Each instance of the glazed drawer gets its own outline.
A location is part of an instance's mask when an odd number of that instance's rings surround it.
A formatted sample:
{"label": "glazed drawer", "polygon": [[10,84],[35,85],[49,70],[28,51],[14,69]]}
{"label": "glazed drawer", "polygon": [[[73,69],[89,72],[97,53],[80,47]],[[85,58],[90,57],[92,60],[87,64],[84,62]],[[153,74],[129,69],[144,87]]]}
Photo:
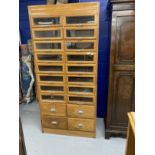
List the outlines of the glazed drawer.
{"label": "glazed drawer", "polygon": [[53,53],[55,52],[51,53],[46,53],[40,52],[38,53],[34,53],[35,60],[38,64],[39,62],[42,63],[47,63],[54,62],[58,62],[62,63],[64,60],[64,55],[60,53]]}
{"label": "glazed drawer", "polygon": [[62,117],[58,117],[48,116],[42,116],[42,124],[44,128],[48,128],[59,129],[67,129],[67,119]]}
{"label": "glazed drawer", "polygon": [[43,102],[57,103],[66,103],[65,96],[62,94],[48,93],[40,93],[40,101]]}
{"label": "glazed drawer", "polygon": [[61,41],[57,41],[53,40],[55,41],[51,41],[47,40],[49,41],[33,41],[33,45],[34,51],[44,51],[42,52],[47,51],[55,51],[55,52],[59,51],[63,51],[63,42]]}
{"label": "glazed drawer", "polygon": [[65,82],[65,77],[64,77],[62,73],[62,75],[56,74],[36,74],[38,83],[47,84],[64,84]]}
{"label": "glazed drawer", "polygon": [[36,63],[36,67],[35,65],[36,69],[36,73],[64,73],[64,64],[56,63]]}
{"label": "glazed drawer", "polygon": [[69,130],[75,130],[86,131],[93,132],[95,129],[95,124],[94,120],[89,119],[85,119],[73,118],[68,118],[68,126]]}
{"label": "glazed drawer", "polygon": [[96,65],[90,64],[67,64],[66,67],[66,73],[71,74],[86,74],[84,75],[89,74],[96,74]]}
{"label": "glazed drawer", "polygon": [[96,77],[93,75],[67,75],[67,81],[68,85],[71,84],[82,86],[83,85],[96,85]]}
{"label": "glazed drawer", "polygon": [[81,53],[73,52],[70,53],[71,52],[65,54],[66,62],[69,63],[75,63],[79,65],[79,64],[84,63],[88,63],[86,64],[91,63],[96,63],[97,60],[96,55],[95,53],[91,52],[85,52]]}
{"label": "glazed drawer", "polygon": [[92,26],[88,26],[90,27],[68,27],[64,29],[64,35],[65,39],[96,39],[97,37],[97,31],[96,27]]}
{"label": "glazed drawer", "polygon": [[40,83],[38,86],[40,93],[65,93],[65,90],[64,85],[56,84],[46,84]]}
{"label": "glazed drawer", "polygon": [[69,95],[67,96],[68,100],[67,102],[73,104],[82,104],[95,105],[96,101],[96,97],[94,96],[89,96],[81,94],[77,95]]}
{"label": "glazed drawer", "polygon": [[80,93],[88,95],[92,95],[96,93],[96,87],[94,86],[83,86],[69,85],[67,88],[68,95],[69,94],[82,94]]}
{"label": "glazed drawer", "polygon": [[40,104],[41,111],[42,115],[46,115],[61,116],[66,116],[66,104],[58,103],[48,103],[44,102]]}
{"label": "glazed drawer", "polygon": [[63,37],[63,33],[62,28],[33,28],[32,31],[32,38],[35,40],[42,40],[51,39],[55,40],[58,39],[62,39]]}
{"label": "glazed drawer", "polygon": [[73,117],[84,118],[94,118],[96,116],[95,113],[95,107],[94,106],[80,105],[76,105],[68,104],[67,107],[67,113],[69,117]]}

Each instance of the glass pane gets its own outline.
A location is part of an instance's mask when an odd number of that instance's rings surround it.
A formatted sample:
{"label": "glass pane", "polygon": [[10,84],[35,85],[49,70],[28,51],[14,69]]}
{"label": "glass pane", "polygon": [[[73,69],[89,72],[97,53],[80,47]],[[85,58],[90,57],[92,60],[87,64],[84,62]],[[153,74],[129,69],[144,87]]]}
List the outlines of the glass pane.
{"label": "glass pane", "polygon": [[70,17],[66,17],[66,23],[69,24],[81,24],[94,23],[95,21],[95,20],[94,16],[73,16],[75,17],[71,16]]}
{"label": "glass pane", "polygon": [[69,55],[67,56],[68,60],[69,61],[93,61],[94,57],[93,55]]}
{"label": "glass pane", "polygon": [[61,43],[36,43],[36,48],[39,49],[61,49]]}
{"label": "glass pane", "polygon": [[67,42],[67,49],[94,49],[94,43],[92,42],[73,42],[75,43],[71,42]]}
{"label": "glass pane", "polygon": [[91,88],[85,87],[87,88],[83,87],[69,87],[69,91],[72,92],[79,92],[88,93],[92,93],[93,92],[93,88]]}
{"label": "glass pane", "polygon": [[94,30],[67,30],[66,33],[67,37],[93,37],[94,35]]}
{"label": "glass pane", "polygon": [[60,37],[60,30],[50,30],[46,31],[35,31],[35,37],[38,38],[49,38],[56,37]]}
{"label": "glass pane", "polygon": [[58,17],[50,17],[46,18],[34,18],[34,20],[33,20],[35,25],[43,25],[41,26],[46,25],[51,25],[60,24],[60,18]]}
{"label": "glass pane", "polygon": [[60,101],[64,100],[64,96],[60,96],[48,95],[42,95],[42,99],[45,100],[60,100]]}
{"label": "glass pane", "polygon": [[61,76],[40,76],[40,80],[43,81],[57,82],[62,82],[63,81],[63,77]]}
{"label": "glass pane", "polygon": [[48,91],[63,91],[64,90],[63,86],[41,86],[41,90]]}
{"label": "glass pane", "polygon": [[87,97],[69,97],[69,100],[72,101],[85,102],[93,102],[93,98]]}
{"label": "glass pane", "polygon": [[41,54],[39,54],[38,55],[37,54],[38,60],[51,61],[58,61],[62,60],[62,55],[49,55],[43,54],[45,55]]}
{"label": "glass pane", "polygon": [[69,72],[93,72],[93,67],[88,67],[84,66],[80,67],[76,66],[69,66],[68,69]]}
{"label": "glass pane", "polygon": [[62,66],[39,66],[39,70],[42,71],[62,71]]}
{"label": "glass pane", "polygon": [[93,77],[69,77],[68,80],[70,82],[93,82]]}

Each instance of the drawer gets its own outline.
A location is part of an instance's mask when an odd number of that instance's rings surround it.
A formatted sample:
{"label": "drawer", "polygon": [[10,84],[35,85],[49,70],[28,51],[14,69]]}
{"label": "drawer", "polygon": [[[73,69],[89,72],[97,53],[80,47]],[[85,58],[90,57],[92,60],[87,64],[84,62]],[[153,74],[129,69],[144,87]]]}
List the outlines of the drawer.
{"label": "drawer", "polygon": [[58,103],[45,103],[47,102],[43,103],[40,104],[41,110],[42,115],[46,115],[61,116],[66,116],[66,104]]}
{"label": "drawer", "polygon": [[96,27],[92,26],[88,26],[90,27],[68,27],[64,29],[64,35],[65,39],[97,39],[97,31]]}
{"label": "drawer", "polygon": [[95,105],[96,103],[96,97],[94,96],[89,96],[82,94],[78,94],[80,95],[69,95],[67,96],[68,100],[67,102],[71,104],[80,104]]}
{"label": "drawer", "polygon": [[32,31],[32,38],[35,40],[40,40],[51,39],[55,40],[58,39],[62,39],[63,37],[63,33],[62,28],[33,28]]}
{"label": "drawer", "polygon": [[88,131],[93,132],[95,129],[95,124],[94,120],[89,119],[85,119],[73,118],[68,118],[68,126],[69,130],[73,130]]}
{"label": "drawer", "polygon": [[64,84],[65,83],[65,79],[64,75],[52,74],[36,74],[37,79],[38,83],[47,84]]}
{"label": "drawer", "polygon": [[41,14],[39,17],[35,16],[30,16],[31,23],[32,25],[30,26],[35,27],[47,27],[58,26],[62,26],[62,17],[56,16],[49,16],[51,15],[47,16],[42,16],[41,18]]}
{"label": "drawer", "polygon": [[91,52],[78,53],[76,52],[70,52],[72,53],[67,53],[65,54],[66,62],[71,63],[81,64],[84,63],[97,63],[97,58],[95,53]]}
{"label": "drawer", "polygon": [[96,87],[94,86],[83,86],[69,85],[67,88],[68,95],[69,94],[82,94],[80,93],[88,95],[92,95],[96,93]]}
{"label": "drawer", "polygon": [[86,118],[93,118],[96,116],[95,113],[96,115],[95,111],[95,107],[94,106],[80,105],[74,105],[68,104],[67,107],[67,113],[69,117],[73,117]]}
{"label": "drawer", "polygon": [[66,103],[66,100],[64,95],[62,94],[48,93],[41,93],[40,96],[40,101],[43,102],[57,103]]}
{"label": "drawer", "polygon": [[34,53],[35,61],[35,62],[40,63],[38,62],[43,63],[58,62],[62,63],[64,60],[64,55],[60,53],[43,53],[39,52],[41,53]]}
{"label": "drawer", "polygon": [[96,74],[96,67],[98,66],[91,64],[77,64],[79,65],[75,64],[67,64],[66,67],[66,73],[71,74],[85,74],[83,75],[90,74]]}
{"label": "drawer", "polygon": [[63,51],[64,47],[63,49],[63,42],[61,41],[33,41],[33,45],[34,51],[44,51],[42,52],[47,51],[55,51],[55,52],[59,51]]}
{"label": "drawer", "polygon": [[35,65],[36,69],[36,73],[64,73],[64,65],[63,64],[59,64],[55,63],[56,64],[50,63],[36,63],[36,67]]}
{"label": "drawer", "polygon": [[59,129],[67,129],[67,125],[68,127],[67,123],[67,119],[62,117],[58,117],[48,116],[42,116],[42,124],[44,128],[48,128]]}
{"label": "drawer", "polygon": [[95,50],[97,50],[97,43],[94,39],[94,41],[90,40],[69,40],[65,42],[65,50],[68,51],[72,52],[75,51],[80,51],[78,52],[82,51]]}
{"label": "drawer", "polygon": [[68,74],[67,79],[68,84],[72,84],[81,86],[84,85],[96,85],[96,77],[93,75],[69,75]]}
{"label": "drawer", "polygon": [[45,84],[41,83],[39,84],[38,85],[39,91],[42,93],[65,93],[65,90],[64,85],[52,84]]}

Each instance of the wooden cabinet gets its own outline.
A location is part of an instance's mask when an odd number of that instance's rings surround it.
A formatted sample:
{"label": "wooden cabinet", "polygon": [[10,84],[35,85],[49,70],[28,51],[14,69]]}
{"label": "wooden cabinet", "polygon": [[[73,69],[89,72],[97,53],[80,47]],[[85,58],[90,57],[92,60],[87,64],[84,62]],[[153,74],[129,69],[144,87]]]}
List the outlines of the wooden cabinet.
{"label": "wooden cabinet", "polygon": [[47,5],[29,6],[29,15],[33,45],[35,62],[35,70],[36,76],[41,119],[42,131],[50,133],[91,137],[96,137],[96,112],[97,80],[98,52],[98,40],[99,18],[99,3],[77,3],[75,4]]}
{"label": "wooden cabinet", "polygon": [[109,87],[108,104],[108,106],[107,115],[105,124],[106,122],[105,138],[109,138],[111,136],[126,136],[126,134],[128,123],[127,112],[132,111],[134,111],[135,89],[135,17],[134,4],[134,0],[113,0],[111,1],[112,9],[112,17],[111,40],[110,63]]}

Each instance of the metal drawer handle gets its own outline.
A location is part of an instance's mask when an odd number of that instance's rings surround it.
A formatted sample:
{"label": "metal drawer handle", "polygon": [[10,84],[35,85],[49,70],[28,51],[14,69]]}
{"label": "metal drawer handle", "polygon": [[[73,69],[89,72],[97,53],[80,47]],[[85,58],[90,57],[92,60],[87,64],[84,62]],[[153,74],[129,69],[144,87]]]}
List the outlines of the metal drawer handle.
{"label": "metal drawer handle", "polygon": [[93,56],[94,54],[91,52],[87,52],[87,55]]}
{"label": "metal drawer handle", "polygon": [[79,123],[78,126],[79,128],[83,128],[85,126],[83,124]]}
{"label": "metal drawer handle", "polygon": [[84,114],[84,111],[83,110],[79,110],[78,113],[80,114]]}
{"label": "metal drawer handle", "polygon": [[55,108],[51,108],[50,111],[52,112],[56,112],[56,109]]}
{"label": "metal drawer handle", "polygon": [[52,25],[53,24],[52,20],[51,22],[38,22],[39,25]]}
{"label": "metal drawer handle", "polygon": [[59,123],[56,121],[52,121],[51,124],[53,125],[57,125]]}

